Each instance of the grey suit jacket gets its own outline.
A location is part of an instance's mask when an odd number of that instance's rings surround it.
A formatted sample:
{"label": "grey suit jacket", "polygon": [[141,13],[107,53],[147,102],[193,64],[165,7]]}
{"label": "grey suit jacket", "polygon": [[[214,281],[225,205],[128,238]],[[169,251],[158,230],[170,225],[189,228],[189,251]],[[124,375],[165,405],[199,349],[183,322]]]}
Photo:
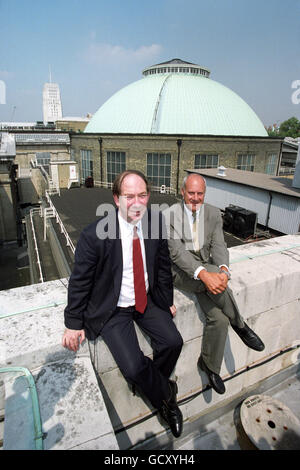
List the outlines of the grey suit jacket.
{"label": "grey suit jacket", "polygon": [[202,264],[209,263],[219,266],[223,264],[229,266],[229,253],[224,239],[223,228],[223,224],[220,210],[208,204],[203,204],[202,210],[204,211],[203,216],[204,230],[199,238],[204,238],[199,240],[201,248],[199,252],[193,251],[192,236],[187,216],[186,216],[183,202],[172,205],[172,206],[163,212],[166,220],[168,236],[168,243],[171,260],[175,264],[190,277],[193,277],[196,269]]}

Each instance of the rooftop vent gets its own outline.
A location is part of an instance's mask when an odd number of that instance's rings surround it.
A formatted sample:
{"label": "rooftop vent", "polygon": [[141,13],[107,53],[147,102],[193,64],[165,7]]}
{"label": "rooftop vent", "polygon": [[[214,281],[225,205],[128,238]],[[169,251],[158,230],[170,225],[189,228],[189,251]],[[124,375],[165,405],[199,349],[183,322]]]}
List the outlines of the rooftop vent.
{"label": "rooftop vent", "polygon": [[220,166],[219,168],[218,166],[218,171],[217,176],[225,177],[226,175],[225,170],[226,172],[226,168],[224,166]]}

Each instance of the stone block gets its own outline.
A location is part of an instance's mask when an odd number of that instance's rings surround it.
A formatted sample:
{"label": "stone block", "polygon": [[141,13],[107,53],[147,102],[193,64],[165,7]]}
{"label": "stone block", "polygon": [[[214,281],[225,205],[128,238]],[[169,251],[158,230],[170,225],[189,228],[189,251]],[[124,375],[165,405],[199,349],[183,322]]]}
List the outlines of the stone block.
{"label": "stone block", "polygon": [[66,360],[47,364],[34,373],[39,400],[40,411],[45,435],[44,444],[44,450],[72,449],[83,445],[87,448],[92,448],[109,449],[119,449],[106,408],[89,358],[74,358],[74,360]]}

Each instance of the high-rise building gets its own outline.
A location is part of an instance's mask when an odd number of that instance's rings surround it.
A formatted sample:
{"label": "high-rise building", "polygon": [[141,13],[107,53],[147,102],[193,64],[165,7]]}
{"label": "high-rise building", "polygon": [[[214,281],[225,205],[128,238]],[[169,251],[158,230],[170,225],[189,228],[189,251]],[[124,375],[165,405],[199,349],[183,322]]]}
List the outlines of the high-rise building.
{"label": "high-rise building", "polygon": [[62,107],[60,93],[59,84],[49,82],[51,83],[45,83],[43,90],[43,117],[44,123],[50,122],[54,122],[57,120],[62,118]]}

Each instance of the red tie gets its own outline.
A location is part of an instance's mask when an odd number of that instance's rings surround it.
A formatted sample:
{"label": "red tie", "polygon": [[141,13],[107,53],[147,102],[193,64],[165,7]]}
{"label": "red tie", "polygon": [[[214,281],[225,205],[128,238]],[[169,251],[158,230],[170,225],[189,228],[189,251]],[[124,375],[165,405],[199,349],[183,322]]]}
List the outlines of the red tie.
{"label": "red tie", "polygon": [[137,234],[137,229],[134,225],[133,240],[133,273],[134,279],[135,301],[135,307],[138,312],[144,313],[147,303],[147,296],[145,284],[144,271],[143,261],[140,242],[139,238]]}

